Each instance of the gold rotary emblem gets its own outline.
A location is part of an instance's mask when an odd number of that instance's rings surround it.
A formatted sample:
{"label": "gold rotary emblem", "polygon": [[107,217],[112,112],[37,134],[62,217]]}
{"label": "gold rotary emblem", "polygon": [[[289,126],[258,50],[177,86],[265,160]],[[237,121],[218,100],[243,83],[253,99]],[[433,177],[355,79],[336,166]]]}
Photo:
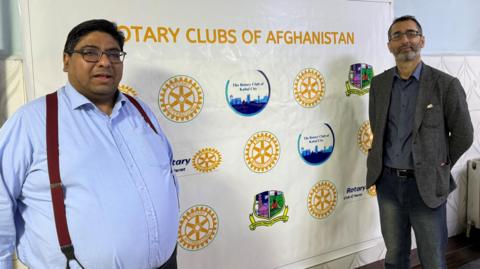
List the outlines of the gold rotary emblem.
{"label": "gold rotary emblem", "polygon": [[276,164],[279,158],[280,150],[280,145],[277,138],[271,133],[267,132],[259,132],[252,135],[247,142],[245,149],[245,160],[247,165],[252,172],[262,173],[266,172],[272,169]]}
{"label": "gold rotary emblem", "polygon": [[310,191],[308,197],[308,209],[310,214],[314,217],[318,219],[322,219],[327,217],[334,211],[337,201],[337,191],[335,186],[332,182],[328,181],[320,181],[313,186]]}
{"label": "gold rotary emblem", "polygon": [[133,96],[137,96],[138,94],[138,92],[133,88],[127,85],[119,85],[118,89],[123,93]]}
{"label": "gold rotary emblem", "polygon": [[324,95],[325,91],[325,82],[324,78],[320,72],[312,68],[308,68],[301,71],[297,76],[294,83],[294,93],[295,99],[301,106],[306,107],[312,107],[318,104],[321,100]]}
{"label": "gold rotary emblem", "polygon": [[189,121],[198,115],[203,105],[204,98],[203,97],[203,91],[199,84],[192,78],[187,76],[176,76],[166,80],[160,90],[159,97],[160,111],[169,119],[176,122],[185,122]]}
{"label": "gold rotary emblem", "polygon": [[368,187],[367,193],[371,196],[376,196],[377,194],[376,190],[376,186],[374,185],[372,186],[369,188]]}
{"label": "gold rotary emblem", "polygon": [[220,164],[222,159],[220,152],[218,150],[211,148],[204,148],[199,151],[194,155],[193,160],[193,166],[197,171],[205,173],[215,170]]}
{"label": "gold rotary emblem", "polygon": [[366,120],[359,129],[357,135],[357,142],[359,147],[362,152],[366,154],[371,147],[373,139],[373,135],[370,126],[370,122]]}
{"label": "gold rotary emblem", "polygon": [[178,237],[178,241],[181,247],[187,250],[198,250],[207,246],[214,238],[218,229],[218,219],[216,214],[211,207],[203,205],[195,206],[188,209],[183,213],[179,224]]}

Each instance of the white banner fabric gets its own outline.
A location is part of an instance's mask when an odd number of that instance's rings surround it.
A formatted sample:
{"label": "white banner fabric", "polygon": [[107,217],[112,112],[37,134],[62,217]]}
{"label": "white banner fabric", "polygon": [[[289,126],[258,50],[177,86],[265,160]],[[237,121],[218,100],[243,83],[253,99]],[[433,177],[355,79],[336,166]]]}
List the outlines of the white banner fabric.
{"label": "white banner fabric", "polygon": [[67,81],[62,71],[62,50],[69,30],[82,21],[94,18],[104,18],[117,22],[119,27],[126,35],[124,71],[121,90],[140,97],[154,110],[174,149],[173,165],[180,182],[181,221],[179,227],[179,268],[298,268],[315,265],[361,250],[380,237],[378,213],[374,189],[365,189],[366,151],[371,140],[368,122],[368,89],[370,77],[394,65],[388,51],[386,31],[392,19],[392,7],[389,1],[304,0],[300,1],[175,1],[155,0],[133,1],[98,1],[22,0],[21,4],[27,48],[27,91],[30,99],[41,96],[57,89]]}

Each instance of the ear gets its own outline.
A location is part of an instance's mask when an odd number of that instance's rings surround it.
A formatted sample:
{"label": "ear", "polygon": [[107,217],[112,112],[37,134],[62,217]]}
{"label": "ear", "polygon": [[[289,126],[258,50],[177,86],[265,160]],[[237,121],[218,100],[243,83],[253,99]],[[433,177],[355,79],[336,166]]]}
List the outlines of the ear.
{"label": "ear", "polygon": [[69,63],[71,56],[69,54],[65,53],[63,53],[63,70],[64,72],[68,72]]}
{"label": "ear", "polygon": [[390,40],[387,44],[387,46],[390,52],[392,53],[391,44]]}
{"label": "ear", "polygon": [[420,43],[421,41],[421,48],[424,48],[425,42],[425,36],[422,35],[421,38]]}

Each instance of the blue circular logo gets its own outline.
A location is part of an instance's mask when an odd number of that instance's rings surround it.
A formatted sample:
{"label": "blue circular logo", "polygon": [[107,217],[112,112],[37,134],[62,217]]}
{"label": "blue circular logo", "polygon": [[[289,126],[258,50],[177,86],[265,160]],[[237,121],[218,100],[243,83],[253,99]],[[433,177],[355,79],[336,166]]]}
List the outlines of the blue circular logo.
{"label": "blue circular logo", "polygon": [[243,116],[252,116],[257,114],[263,110],[269,101],[270,95],[270,83],[264,72],[257,70],[250,70],[236,73],[226,82],[226,100],[230,107],[237,113]]}
{"label": "blue circular logo", "polygon": [[314,165],[319,165],[325,162],[332,155],[334,148],[335,143],[335,139],[333,130],[329,124],[325,123],[316,127],[311,127],[305,130],[299,135],[297,144],[298,150],[300,156],[307,164]]}

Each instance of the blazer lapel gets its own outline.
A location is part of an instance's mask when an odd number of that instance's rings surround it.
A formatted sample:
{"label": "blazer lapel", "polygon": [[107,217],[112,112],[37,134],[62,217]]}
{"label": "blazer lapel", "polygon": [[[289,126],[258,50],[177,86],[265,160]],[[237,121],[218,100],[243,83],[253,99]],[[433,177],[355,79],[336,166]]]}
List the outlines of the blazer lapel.
{"label": "blazer lapel", "polygon": [[420,78],[419,91],[417,97],[416,103],[416,107],[414,119],[414,128],[413,133],[416,134],[422,122],[423,118],[430,95],[434,85],[433,74],[431,68],[423,63],[423,69]]}
{"label": "blazer lapel", "polygon": [[378,93],[378,102],[381,106],[377,113],[377,118],[381,120],[380,121],[379,126],[385,127],[389,109],[392,89],[393,83],[394,72],[394,68],[390,68],[392,69],[387,70],[385,75],[385,79],[381,81],[381,82]]}

